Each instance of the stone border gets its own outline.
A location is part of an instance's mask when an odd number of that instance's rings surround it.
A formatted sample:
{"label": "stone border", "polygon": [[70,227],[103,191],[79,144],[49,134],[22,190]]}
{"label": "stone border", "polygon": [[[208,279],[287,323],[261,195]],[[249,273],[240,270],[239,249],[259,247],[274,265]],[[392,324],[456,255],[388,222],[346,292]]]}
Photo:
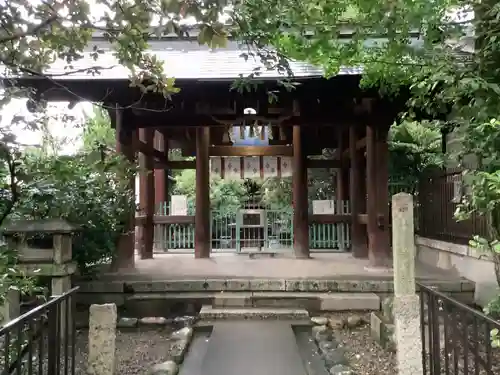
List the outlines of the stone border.
{"label": "stone border", "polygon": [[118,319],[117,324],[117,329],[124,328],[130,328],[145,327],[156,328],[169,325],[181,325],[185,327],[192,327],[198,319],[196,316],[180,316],[175,318],[155,317],[134,318],[128,317],[122,317]]}
{"label": "stone border", "polygon": [[325,363],[325,365],[330,375],[354,375],[355,373],[353,369],[349,366],[349,363],[345,355],[345,350],[335,339],[333,335],[333,331],[328,318],[324,317],[314,317],[310,319],[314,325],[311,330],[312,336],[318,347],[318,350]]}
{"label": "stone border", "polygon": [[[94,293],[125,294],[175,292],[215,292],[228,291],[239,292],[257,291],[318,292],[359,292],[392,293],[394,289],[392,280],[388,277],[377,280],[362,280],[300,279],[215,279],[174,280],[156,281],[82,281],[77,283],[80,287],[79,294]],[[443,292],[470,292],[474,290],[474,283],[464,279],[456,280],[439,280],[425,279],[426,283],[435,285]]]}
{"label": "stone border", "polygon": [[193,337],[194,332],[192,327],[187,326],[172,333],[170,337],[171,343],[169,354],[166,361],[153,365],[149,372],[152,375],[177,375],[177,374],[187,352]]}
{"label": "stone border", "polygon": [[453,243],[429,238],[416,235],[415,240],[418,250],[418,246],[424,246],[434,250],[454,254],[460,256],[467,256],[475,259],[479,259],[487,261],[492,261],[490,254],[484,254],[476,249],[466,245],[458,244]]}

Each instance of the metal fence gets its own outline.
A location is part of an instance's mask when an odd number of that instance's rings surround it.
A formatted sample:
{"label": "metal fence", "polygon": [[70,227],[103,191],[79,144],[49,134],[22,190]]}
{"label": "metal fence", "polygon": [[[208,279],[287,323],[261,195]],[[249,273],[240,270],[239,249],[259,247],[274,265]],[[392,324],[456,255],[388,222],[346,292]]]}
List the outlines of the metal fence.
{"label": "metal fence", "polygon": [[57,296],[4,325],[0,330],[0,373],[4,375],[39,374],[55,375],[64,374],[75,375],[75,325],[72,319],[72,314],[75,310],[75,297],[78,287],[60,296]]}
{"label": "metal fence", "polygon": [[422,357],[423,361],[424,375],[458,374],[471,375],[500,375],[500,348],[494,348],[492,344],[493,334],[496,329],[500,329],[500,323],[488,317],[482,313],[432,288],[419,284],[420,292],[421,314],[421,332],[423,347]]}
{"label": "metal fence", "polygon": [[423,236],[440,240],[466,244],[474,235],[487,236],[487,229],[485,217],[478,215],[473,215],[469,220],[457,221],[454,215],[464,191],[463,179],[462,172],[457,169],[450,169],[445,171],[436,171],[429,173],[422,177],[419,188],[419,200],[420,204],[419,221],[419,234]]}
{"label": "metal fence", "polygon": [[[260,203],[250,202],[239,208],[211,211],[211,244],[213,252],[236,252],[259,249],[284,250],[293,250],[293,209],[289,207],[268,207]],[[312,251],[348,251],[351,242],[350,235],[350,222],[322,223],[310,222],[309,227],[309,243]],[[190,252],[194,251],[195,235],[194,224],[181,223],[177,224],[155,224],[154,235],[154,245],[156,252],[177,251]],[[332,201],[336,214],[349,214],[349,201]],[[156,211],[156,216],[170,215],[170,206],[163,202]],[[194,207],[188,207],[188,215],[194,215]],[[250,220],[257,220],[256,222],[244,222],[245,215]],[[251,215],[260,217],[251,219]]]}

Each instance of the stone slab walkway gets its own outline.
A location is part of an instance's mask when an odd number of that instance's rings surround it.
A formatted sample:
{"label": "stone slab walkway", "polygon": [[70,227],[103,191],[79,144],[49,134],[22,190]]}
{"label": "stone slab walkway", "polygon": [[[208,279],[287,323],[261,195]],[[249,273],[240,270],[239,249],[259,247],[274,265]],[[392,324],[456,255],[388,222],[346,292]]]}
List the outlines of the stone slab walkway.
{"label": "stone slab walkway", "polygon": [[[311,259],[277,258],[250,259],[246,256],[231,254],[212,254],[211,258],[205,259],[194,259],[193,254],[155,254],[154,259],[136,259],[135,269],[107,274],[117,279],[132,280],[136,279],[159,280],[212,278],[266,278],[279,279],[300,278],[329,279],[333,278],[358,279],[393,279],[393,270],[375,270],[368,268],[368,259],[357,259],[348,253],[337,253],[335,254],[313,254]],[[461,280],[460,276],[450,271],[445,271],[420,264],[416,264],[416,277],[421,280]],[[106,267],[100,272],[101,278],[106,274]]]}
{"label": "stone slab walkway", "polygon": [[283,322],[254,322],[237,321],[235,322],[223,322],[215,324],[212,332],[207,350],[199,373],[193,375],[307,375],[304,367],[294,333],[290,324]]}

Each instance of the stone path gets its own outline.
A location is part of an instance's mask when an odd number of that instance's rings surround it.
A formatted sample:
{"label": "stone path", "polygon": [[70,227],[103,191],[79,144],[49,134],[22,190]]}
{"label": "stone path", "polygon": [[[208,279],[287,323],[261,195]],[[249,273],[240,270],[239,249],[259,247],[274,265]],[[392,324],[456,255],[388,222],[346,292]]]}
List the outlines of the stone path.
{"label": "stone path", "polygon": [[231,322],[221,322],[215,324],[199,371],[190,375],[305,375],[306,373],[293,330],[289,323],[272,321],[235,321]]}

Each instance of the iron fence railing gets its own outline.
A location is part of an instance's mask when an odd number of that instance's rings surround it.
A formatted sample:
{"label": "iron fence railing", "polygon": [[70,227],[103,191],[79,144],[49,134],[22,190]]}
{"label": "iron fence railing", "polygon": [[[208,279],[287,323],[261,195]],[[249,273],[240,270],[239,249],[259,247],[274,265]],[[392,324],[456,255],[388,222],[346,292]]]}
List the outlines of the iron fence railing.
{"label": "iron fence railing", "polygon": [[76,293],[77,287],[60,296],[52,297],[49,301],[32,309],[28,312],[0,327],[0,375],[7,375],[13,374],[18,375],[30,374],[65,375],[75,375],[75,326],[72,316],[75,311]]}
{"label": "iron fence railing", "polygon": [[457,169],[449,169],[447,170],[431,171],[422,176],[419,183],[419,227],[418,234],[425,237],[457,243],[468,244],[469,240],[475,235],[479,235],[486,238],[488,235],[486,218],[478,214],[472,214],[469,219],[458,221],[454,215],[461,201],[464,190],[463,174],[461,170]]}
{"label": "iron fence railing", "polygon": [[500,323],[492,319],[480,312],[430,287],[418,284],[420,289],[421,317],[421,332],[423,348],[422,355],[424,375],[458,374],[469,375],[500,375],[500,349],[491,344],[494,337],[495,330],[500,329]]}

